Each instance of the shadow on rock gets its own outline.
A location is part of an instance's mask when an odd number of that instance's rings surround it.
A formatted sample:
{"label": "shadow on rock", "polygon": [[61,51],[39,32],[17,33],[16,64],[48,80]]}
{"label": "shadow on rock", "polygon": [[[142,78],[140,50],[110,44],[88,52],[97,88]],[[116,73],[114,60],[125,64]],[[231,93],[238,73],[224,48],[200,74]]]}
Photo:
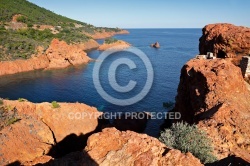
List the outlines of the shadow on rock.
{"label": "shadow on rock", "polygon": [[89,156],[87,152],[83,151],[79,151],[77,152],[73,152],[67,155],[62,158],[53,160],[51,160],[48,162],[44,164],[36,164],[36,166],[68,166],[73,165],[90,166],[97,166],[98,164]]}
{"label": "shadow on rock", "polygon": [[150,114],[145,112],[134,112],[127,114],[125,113],[115,119],[112,125],[114,127],[121,131],[126,131],[128,130],[140,133],[144,132],[145,129],[147,125],[148,120],[151,118]]}
{"label": "shadow on rock", "polygon": [[226,158],[218,161],[214,163],[207,164],[204,166],[250,166],[250,163],[249,163],[243,159],[239,157],[234,156],[230,156]]}
{"label": "shadow on rock", "polygon": [[78,137],[75,133],[74,135],[73,133],[65,137],[62,141],[58,142],[52,147],[47,155],[52,157],[55,158],[60,158],[70,153],[78,151],[82,151],[85,147],[87,145],[87,141],[88,137],[95,133],[99,132],[109,124],[109,121],[105,119],[101,118],[103,117],[101,115],[98,119],[98,125],[94,131],[86,134],[80,134]]}

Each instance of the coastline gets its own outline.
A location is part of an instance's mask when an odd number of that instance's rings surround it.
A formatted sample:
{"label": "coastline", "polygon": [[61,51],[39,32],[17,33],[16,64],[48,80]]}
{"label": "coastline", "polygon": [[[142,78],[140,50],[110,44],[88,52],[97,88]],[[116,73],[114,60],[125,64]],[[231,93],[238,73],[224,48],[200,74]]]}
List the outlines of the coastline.
{"label": "coastline", "polygon": [[[109,32],[97,33],[91,36],[93,38],[84,43],[76,44],[72,44],[68,45],[65,41],[60,41],[57,39],[53,39],[49,47],[45,53],[41,53],[32,56],[32,58],[24,60],[23,59],[11,61],[0,61],[0,76],[8,75],[31,71],[36,70],[42,70],[57,69],[64,68],[68,67],[72,65],[74,66],[89,63],[92,59],[87,56],[87,51],[92,50],[98,49],[100,45],[95,41],[98,39],[102,39],[110,37],[119,34],[127,34],[130,32],[123,30],[119,32]],[[65,51],[61,51],[62,48]]]}

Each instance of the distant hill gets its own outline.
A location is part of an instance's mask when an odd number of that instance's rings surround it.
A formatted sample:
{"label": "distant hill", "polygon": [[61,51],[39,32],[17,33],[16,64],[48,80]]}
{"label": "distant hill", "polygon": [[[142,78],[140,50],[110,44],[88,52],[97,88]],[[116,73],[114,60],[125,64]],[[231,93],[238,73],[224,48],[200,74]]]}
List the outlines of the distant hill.
{"label": "distant hill", "polygon": [[0,60],[12,60],[20,58],[24,58],[25,59],[30,58],[31,55],[36,53],[36,49],[39,45],[45,50],[49,45],[52,39],[55,38],[66,41],[68,43],[80,43],[88,41],[91,37],[85,34],[94,34],[98,32],[118,32],[122,29],[114,28],[110,28],[96,27],[92,25],[82,22],[78,21],[56,14],[51,11],[47,10],[25,0],[0,0]]}

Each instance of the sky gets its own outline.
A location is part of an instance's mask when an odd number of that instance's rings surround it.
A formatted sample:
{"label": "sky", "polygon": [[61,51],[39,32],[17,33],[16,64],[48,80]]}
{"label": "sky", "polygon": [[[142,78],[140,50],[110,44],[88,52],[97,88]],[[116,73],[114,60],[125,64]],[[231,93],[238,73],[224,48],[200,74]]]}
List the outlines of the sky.
{"label": "sky", "polygon": [[29,1],[54,12],[73,19],[92,24],[96,26],[108,27],[131,28],[201,28],[208,24],[215,23],[232,23],[232,24],[250,27],[250,0],[147,0],[105,0],[107,1],[101,0],[29,0]]}

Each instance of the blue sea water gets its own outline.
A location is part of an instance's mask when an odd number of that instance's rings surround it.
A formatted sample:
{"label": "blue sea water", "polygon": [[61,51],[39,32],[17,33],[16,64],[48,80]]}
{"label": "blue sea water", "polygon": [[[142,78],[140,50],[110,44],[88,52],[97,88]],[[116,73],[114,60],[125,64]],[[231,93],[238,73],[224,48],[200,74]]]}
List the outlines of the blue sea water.
{"label": "blue sea water", "polygon": [[[143,51],[151,61],[154,72],[153,84],[147,96],[140,101],[132,105],[126,106],[118,106],[108,102],[102,98],[95,88],[92,77],[94,65],[101,62],[95,61],[85,65],[58,70],[39,71],[35,71],[8,76],[0,77],[0,97],[12,99],[24,98],[34,102],[49,102],[53,101],[64,102],[82,102],[91,106],[97,107],[100,111],[107,112],[131,112],[135,111],[160,112],[164,112],[168,111],[163,106],[163,102],[174,101],[177,91],[181,69],[184,64],[198,53],[198,45],[201,34],[201,29],[129,29],[130,35],[117,35],[115,38],[127,41],[137,48]],[[121,51],[110,56],[103,62],[100,72],[100,81],[103,88],[107,93],[116,98],[121,99],[126,99],[132,97],[140,92],[144,87],[147,76],[147,70],[141,59],[134,55],[125,51]],[[120,58],[129,58],[136,64],[137,68],[132,70],[125,65],[119,66],[115,75],[119,85],[123,86],[127,85],[130,80],[134,80],[137,84],[133,90],[127,93],[119,93],[110,86],[108,79],[108,71],[111,63]],[[145,131],[148,135],[157,136],[161,124],[164,120],[149,120],[147,127]],[[87,54],[93,59],[97,59],[102,52],[94,50]],[[161,47],[159,49],[151,48],[149,45],[157,41],[160,43]],[[104,40],[98,40],[100,44]]]}

